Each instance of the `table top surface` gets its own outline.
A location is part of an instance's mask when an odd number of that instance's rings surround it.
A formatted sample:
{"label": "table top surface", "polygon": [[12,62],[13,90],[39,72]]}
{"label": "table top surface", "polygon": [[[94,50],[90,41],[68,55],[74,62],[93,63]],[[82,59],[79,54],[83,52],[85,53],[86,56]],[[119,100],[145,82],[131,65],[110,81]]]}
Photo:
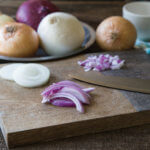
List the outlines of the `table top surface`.
{"label": "table top surface", "polygon": [[[143,126],[125,129],[122,129],[114,131],[101,133],[97,134],[87,135],[60,140],[38,144],[30,145],[23,147],[16,148],[13,150],[50,150],[48,149],[55,150],[75,150],[79,149],[84,150],[92,150],[90,149],[97,150],[126,150],[124,149],[133,150],[148,150],[150,146],[150,125],[143,125]],[[86,22],[95,28],[96,28],[99,23],[105,18],[109,16],[116,15],[121,15],[122,10],[122,6],[128,1],[118,0],[94,0],[96,1],[88,0],[56,0],[54,1],[53,1],[62,11],[69,12],[73,14],[83,21]],[[0,8],[1,12],[14,16],[18,7],[24,0],[0,0]],[[2,133],[0,131],[0,150],[7,150],[4,140],[2,136]],[[99,51],[99,47],[95,44],[85,52],[95,52]]]}

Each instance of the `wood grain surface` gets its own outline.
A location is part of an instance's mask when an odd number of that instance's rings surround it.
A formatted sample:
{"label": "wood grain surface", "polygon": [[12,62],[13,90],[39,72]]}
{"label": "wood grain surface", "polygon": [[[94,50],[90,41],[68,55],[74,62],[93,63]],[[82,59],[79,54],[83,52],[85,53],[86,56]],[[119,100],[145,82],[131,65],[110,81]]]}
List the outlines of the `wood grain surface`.
{"label": "wood grain surface", "polygon": [[[17,146],[49,140],[64,138],[90,133],[97,133],[97,132],[121,128],[149,123],[150,123],[150,109],[146,106],[150,104],[146,100],[150,95],[143,95],[143,103],[142,101],[143,108],[137,111],[134,107],[133,102],[134,98],[127,93],[123,93],[120,91],[109,88],[91,85],[87,83],[77,82],[84,87],[88,87],[92,86],[96,88],[95,89],[92,94],[91,105],[85,107],[85,114],[79,114],[75,109],[71,108],[60,108],[55,106],[49,105],[41,104],[41,98],[40,93],[49,85],[56,82],[69,79],[69,73],[76,74],[78,71],[78,74],[85,74],[84,69],[77,65],[77,61],[85,59],[85,55],[78,55],[78,56],[60,60],[41,63],[48,67],[51,71],[51,78],[48,84],[40,88],[29,89],[18,86],[17,84],[13,82],[0,79],[1,86],[5,88],[0,89],[0,101],[1,121],[1,125],[3,133],[9,147]],[[142,78],[149,78],[149,56],[145,54],[142,50],[136,50],[134,49],[129,51],[124,52],[112,53],[115,54],[119,54],[120,57],[125,59],[127,63],[125,68],[115,71],[108,71],[111,73],[120,74],[124,71],[123,75],[133,76],[142,74]],[[138,101],[136,101],[140,97],[142,96],[137,93],[131,92],[136,98],[135,101],[138,105]],[[92,72],[92,71],[88,73],[95,76],[99,76],[100,72]],[[135,58],[130,60],[130,55]],[[140,68],[141,74],[137,74]],[[136,67],[134,60],[136,60]],[[4,65],[0,65],[1,68]],[[142,63],[145,62],[145,65]],[[141,68],[142,64],[143,68]]]}
{"label": "wood grain surface", "polygon": [[[128,129],[124,129],[113,132],[107,133],[98,134],[94,135],[90,135],[78,137],[52,142],[47,143],[38,145],[28,146],[21,148],[17,148],[18,150],[25,149],[23,150],[29,149],[33,150],[42,149],[46,150],[51,149],[66,149],[70,150],[77,149],[95,149],[93,150],[99,149],[103,149],[103,150],[107,149],[112,150],[121,149],[133,149],[140,150],[149,149],[149,140],[150,126],[148,125],[146,126]],[[101,20],[108,16],[115,15],[121,15],[121,8],[125,1],[103,1],[79,1],[74,1],[68,0],[70,1],[61,1],[58,0],[53,2],[60,7],[62,11],[64,11],[72,13],[78,17],[82,20],[88,23],[94,27],[95,29],[97,25],[98,25]],[[0,9],[1,11],[10,15],[14,16],[17,8],[22,2],[24,0],[0,0]],[[95,43],[87,52],[94,52],[99,51],[99,49]],[[7,149],[5,144],[2,138],[0,140],[0,149],[4,149],[3,150]]]}
{"label": "wood grain surface", "polygon": [[[86,107],[85,114],[78,113],[75,109],[71,108],[61,108],[49,105],[42,105],[41,102],[42,96],[41,98],[40,94],[47,86],[51,84],[59,81],[69,79],[68,74],[78,71],[81,75],[84,71],[77,63],[78,60],[81,60],[85,57],[81,55],[71,58],[58,61],[54,61],[45,63],[41,63],[47,66],[51,71],[51,76],[50,80],[48,84],[40,88],[36,88],[32,89],[28,88],[23,88],[17,85],[16,83],[0,79],[1,86],[5,88],[0,90],[0,104],[1,120],[2,130],[4,133],[5,138],[8,143],[9,147],[25,144],[33,143],[35,142],[49,140],[67,137],[78,135],[80,135],[91,132],[92,133],[105,130],[109,130],[115,128],[119,128],[123,125],[124,127],[129,126],[129,124],[121,123],[125,121],[120,121],[121,116],[118,120],[115,116],[115,119],[119,121],[115,124],[113,116],[123,115],[136,112],[132,105],[129,102],[119,91],[101,87],[99,86],[93,86],[96,87],[92,95],[91,105]],[[90,87],[91,85],[84,83],[79,83],[85,87]],[[38,133],[42,136],[37,137]],[[103,121],[103,118],[109,118],[107,119]],[[95,128],[91,129],[93,125]],[[33,138],[34,135],[37,138]]]}

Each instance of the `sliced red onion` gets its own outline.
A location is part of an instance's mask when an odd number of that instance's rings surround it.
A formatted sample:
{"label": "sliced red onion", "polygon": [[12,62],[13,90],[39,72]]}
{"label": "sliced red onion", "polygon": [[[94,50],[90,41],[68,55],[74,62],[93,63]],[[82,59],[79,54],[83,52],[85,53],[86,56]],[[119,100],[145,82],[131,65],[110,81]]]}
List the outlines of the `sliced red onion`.
{"label": "sliced red onion", "polygon": [[54,83],[55,84],[53,84],[44,90],[41,94],[41,95],[45,97],[49,97],[58,92],[65,86],[62,85],[58,85]]}
{"label": "sliced red onion", "polygon": [[87,94],[88,93],[86,93],[81,89],[74,86],[68,86],[70,87],[65,87],[60,90],[60,92],[66,92],[71,94],[77,97],[80,101],[81,102],[86,104],[90,104]]}
{"label": "sliced red onion", "polygon": [[44,97],[45,98],[43,98],[41,103],[44,103],[42,104],[47,103],[51,103],[53,105],[61,107],[75,107],[75,105],[71,100],[64,98],[60,97],[62,98],[57,98],[53,99]]}
{"label": "sliced red onion", "polygon": [[51,100],[51,104],[56,106],[63,107],[74,107],[77,105],[73,104],[75,103],[70,100],[66,98],[60,97],[62,98],[56,98]]}
{"label": "sliced red onion", "polygon": [[44,104],[45,103],[50,103],[56,106],[63,107],[75,107],[75,104],[70,100],[66,98],[61,98],[63,97],[59,98],[52,99],[48,97],[43,97],[42,102],[40,102]]}
{"label": "sliced red onion", "polygon": [[87,93],[91,92],[96,88],[86,88],[82,89],[83,91]]}
{"label": "sliced red onion", "polygon": [[[90,96],[89,93],[90,92],[94,90],[94,88],[84,88],[80,86],[80,85],[72,81],[71,81],[65,80],[67,81],[63,81],[56,83],[54,83],[43,91],[41,95],[43,96],[42,104],[43,103],[51,103],[53,105],[63,107],[76,107],[78,111],[82,112],[83,108],[79,108],[82,107],[78,104],[79,103],[82,105],[83,102],[83,104],[87,104],[91,103],[89,101]],[[78,100],[78,103],[77,103],[77,99]]]}
{"label": "sliced red onion", "polygon": [[73,101],[76,106],[76,108],[79,112],[83,113],[84,111],[84,109],[81,102],[74,96],[71,94],[63,92],[59,93],[57,93],[51,97],[50,101],[51,103],[51,100],[58,98],[66,98],[72,101]]}
{"label": "sliced red onion", "polygon": [[[83,90],[84,92],[83,88],[84,89],[83,87],[76,83],[72,81],[66,80],[64,81],[57,82],[59,83],[57,84],[68,86],[72,86],[72,85],[77,87],[77,88],[81,89],[81,92]],[[86,92],[85,94],[89,99],[90,97],[90,95],[88,93],[90,92]],[[93,91],[92,89],[91,93]]]}
{"label": "sliced red onion", "polygon": [[49,98],[47,97],[43,97],[43,98],[41,103],[45,104],[43,103],[48,103],[49,102]]}
{"label": "sliced red onion", "polygon": [[59,81],[61,82],[54,83],[44,90],[41,95],[44,96],[51,95],[58,92],[59,91],[64,87],[72,86],[77,87],[77,88],[82,90],[84,88],[82,87],[78,84],[72,81],[66,80],[63,81]]}
{"label": "sliced red onion", "polygon": [[117,56],[112,56],[108,54],[104,55],[105,54],[102,54],[98,56],[91,56],[87,57],[87,59],[83,61],[78,61],[78,64],[83,67],[84,67],[84,69],[86,72],[91,70],[98,71],[102,71],[110,69],[114,70],[115,69],[120,69],[124,64],[125,60],[122,60],[118,57],[120,56],[115,55]]}

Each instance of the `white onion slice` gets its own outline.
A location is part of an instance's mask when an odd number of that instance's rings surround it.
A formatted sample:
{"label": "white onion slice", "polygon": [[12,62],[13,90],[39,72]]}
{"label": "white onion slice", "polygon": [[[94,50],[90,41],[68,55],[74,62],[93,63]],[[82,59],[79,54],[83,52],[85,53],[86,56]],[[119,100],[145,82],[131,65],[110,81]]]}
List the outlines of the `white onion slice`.
{"label": "white onion slice", "polygon": [[24,64],[22,63],[15,63],[13,64],[7,65],[2,67],[0,70],[0,77],[4,79],[13,81],[14,80],[13,77],[13,72],[20,66]]}
{"label": "white onion slice", "polygon": [[19,67],[15,70],[13,74],[13,79],[14,77],[15,82],[21,86],[30,88],[33,87],[38,87],[48,82],[50,76],[50,72],[48,68],[40,64],[36,64],[33,63],[29,64],[25,64]]}

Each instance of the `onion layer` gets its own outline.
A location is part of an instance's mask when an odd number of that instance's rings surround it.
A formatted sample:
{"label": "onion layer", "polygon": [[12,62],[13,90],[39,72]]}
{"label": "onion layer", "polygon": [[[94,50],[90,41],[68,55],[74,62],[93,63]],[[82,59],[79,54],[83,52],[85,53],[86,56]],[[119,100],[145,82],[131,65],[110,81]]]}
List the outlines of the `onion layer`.
{"label": "onion layer", "polygon": [[60,98],[66,98],[70,100],[76,105],[76,109],[80,112],[83,113],[84,111],[84,109],[81,103],[77,98],[77,97],[72,94],[65,92],[61,92],[57,93],[51,97],[50,101],[51,103],[51,99],[58,98],[62,97]]}
{"label": "onion layer", "polygon": [[13,64],[7,65],[2,67],[0,70],[0,77],[4,79],[13,81],[14,80],[13,77],[13,73],[16,69],[17,68],[21,65],[23,65],[23,63],[15,63]]}
{"label": "onion layer", "polygon": [[48,68],[42,65],[38,64],[30,63],[32,64],[26,64],[22,65],[15,70],[13,74],[13,79],[14,77],[15,82],[21,86],[30,88],[33,87],[38,87],[48,82],[50,76],[50,72]]}
{"label": "onion layer", "polygon": [[41,95],[43,96],[42,104],[43,103],[51,103],[53,105],[61,107],[75,107],[76,105],[76,109],[80,112],[83,113],[84,111],[83,105],[81,104],[87,104],[91,103],[89,101],[90,95],[88,93],[94,90],[94,88],[82,88],[81,86],[74,82],[70,81],[66,80],[68,81],[63,81],[56,83],[53,84],[44,90]]}

